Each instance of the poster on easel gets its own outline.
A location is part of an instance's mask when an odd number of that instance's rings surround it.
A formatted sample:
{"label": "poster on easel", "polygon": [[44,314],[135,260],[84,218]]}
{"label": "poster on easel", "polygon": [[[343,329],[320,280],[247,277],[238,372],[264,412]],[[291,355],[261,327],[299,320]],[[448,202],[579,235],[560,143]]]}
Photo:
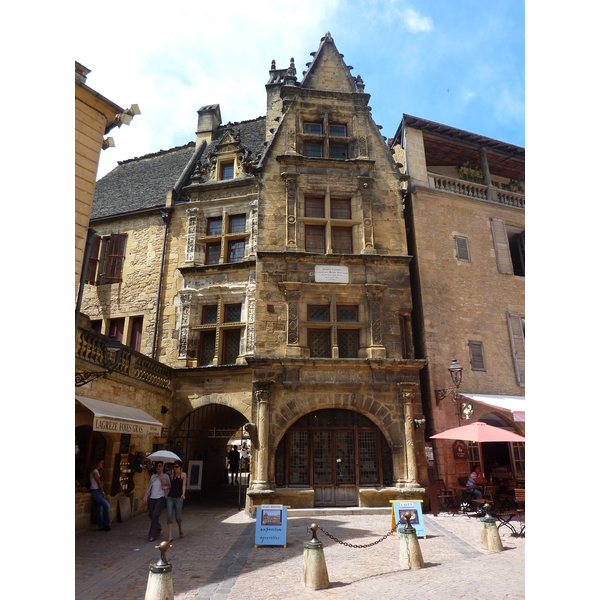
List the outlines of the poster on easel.
{"label": "poster on easel", "polygon": [[255,547],[262,546],[280,546],[287,547],[287,507],[279,504],[265,504],[256,507]]}
{"label": "poster on easel", "polygon": [[391,529],[397,529],[398,523],[401,528],[406,526],[406,519],[404,519],[404,514],[409,511],[414,515],[410,522],[412,526],[416,531],[416,535],[425,539],[426,535],[424,526],[422,510],[422,500],[404,500],[402,501],[391,501],[393,505],[392,518],[392,522]]}

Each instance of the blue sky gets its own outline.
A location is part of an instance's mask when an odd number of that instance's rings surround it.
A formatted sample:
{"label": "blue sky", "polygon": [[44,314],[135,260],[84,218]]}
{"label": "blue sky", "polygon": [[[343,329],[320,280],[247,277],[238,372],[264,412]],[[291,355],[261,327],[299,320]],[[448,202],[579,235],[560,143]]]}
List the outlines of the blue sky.
{"label": "blue sky", "polygon": [[[87,3],[81,10],[89,27],[75,31],[74,58],[91,70],[87,84],[124,108],[136,102],[143,112],[129,126],[111,132],[117,146],[102,152],[98,178],[110,171],[121,160],[184,144],[194,139],[198,107],[219,102],[224,123],[252,119],[265,114],[265,87],[272,58],[281,69],[294,57],[299,76],[327,30],[356,76],[360,74],[371,97],[372,114],[385,136],[393,136],[404,112],[524,147],[525,143],[525,1],[510,0],[494,3],[470,1],[456,2],[385,0],[355,1],[328,0],[296,2],[266,0],[262,2],[192,3],[172,3],[167,11],[142,10],[131,12],[119,26],[107,28],[104,20],[95,24],[97,7]],[[122,10],[122,5],[114,4],[114,11]]]}

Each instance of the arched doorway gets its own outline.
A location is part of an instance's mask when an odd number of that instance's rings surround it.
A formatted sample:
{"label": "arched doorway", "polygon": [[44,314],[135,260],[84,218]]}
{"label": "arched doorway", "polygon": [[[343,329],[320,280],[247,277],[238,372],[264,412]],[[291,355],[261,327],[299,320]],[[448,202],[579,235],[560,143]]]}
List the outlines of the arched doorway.
{"label": "arched doorway", "polygon": [[314,506],[358,506],[358,486],[377,487],[391,484],[393,476],[392,457],[388,443],[378,427],[368,418],[354,411],[339,409],[321,409],[303,416],[292,424],[281,439],[276,452],[276,487],[303,488],[314,488]]}
{"label": "arched doorway", "polygon": [[247,421],[243,414],[234,409],[227,406],[215,404],[209,404],[193,411],[175,429],[172,436],[172,450],[181,457],[190,479],[190,461],[202,461],[201,478],[201,489],[203,497],[212,498],[219,501],[224,495],[231,496],[232,502],[237,502],[238,494],[233,494],[227,488],[228,479],[227,474],[227,462],[228,442],[242,427]]}

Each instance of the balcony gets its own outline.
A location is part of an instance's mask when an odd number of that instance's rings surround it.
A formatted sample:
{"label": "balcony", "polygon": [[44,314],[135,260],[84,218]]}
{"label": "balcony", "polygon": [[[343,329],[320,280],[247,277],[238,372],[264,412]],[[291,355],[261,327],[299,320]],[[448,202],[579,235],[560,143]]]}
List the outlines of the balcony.
{"label": "balcony", "polygon": [[[160,388],[170,390],[172,378],[171,368],[123,345],[117,362],[113,369],[113,373],[119,373]],[[75,352],[77,359],[105,368],[104,357],[104,349],[109,338],[88,329],[79,326],[77,333],[77,338]]]}
{"label": "balcony", "polygon": [[429,187],[441,191],[466,196],[472,198],[484,200],[518,208],[525,209],[525,194],[521,193],[504,190],[494,185],[488,186],[484,184],[475,183],[445,175],[432,172],[428,172]]}

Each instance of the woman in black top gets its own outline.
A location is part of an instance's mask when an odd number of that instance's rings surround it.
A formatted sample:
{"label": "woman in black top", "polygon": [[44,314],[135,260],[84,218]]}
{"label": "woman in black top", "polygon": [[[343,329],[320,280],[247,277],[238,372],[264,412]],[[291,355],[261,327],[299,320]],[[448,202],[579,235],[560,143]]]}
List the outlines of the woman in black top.
{"label": "woman in black top", "polygon": [[179,537],[183,538],[182,523],[182,516],[181,516],[183,501],[185,497],[187,477],[186,473],[182,472],[182,464],[179,460],[174,463],[174,469],[171,475],[171,485],[169,493],[166,499],[167,503],[167,519],[169,538],[169,542],[173,542],[172,530],[173,508],[175,508],[175,515],[179,528]]}

